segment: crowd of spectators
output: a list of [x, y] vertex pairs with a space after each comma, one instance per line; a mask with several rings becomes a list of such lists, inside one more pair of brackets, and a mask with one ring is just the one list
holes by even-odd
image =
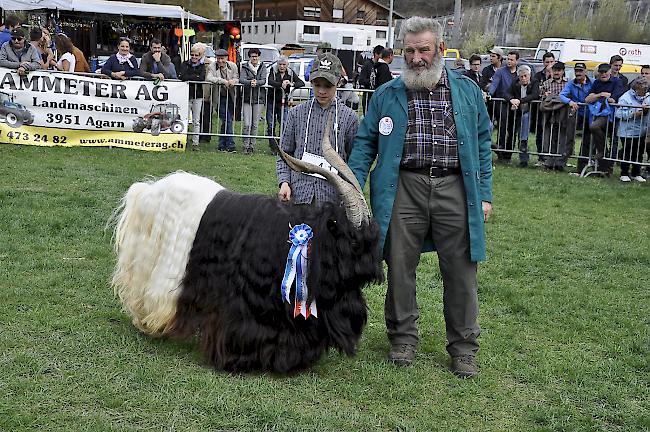
[[649, 171], [641, 172], [641, 163], [646, 152], [650, 158], [650, 144], [646, 142], [650, 111], [650, 65], [642, 65], [640, 74], [631, 81], [620, 72], [624, 60], [617, 54], [607, 63], [600, 64], [594, 72], [594, 78], [589, 78], [586, 63], [578, 62], [574, 64], [575, 78], [568, 80], [565, 76], [565, 64], [556, 60], [552, 52], [547, 52], [543, 57], [543, 69], [531, 75], [532, 69], [524, 64], [518, 66], [519, 56], [515, 50], [505, 54], [499, 47], [490, 51], [490, 64], [479, 73], [481, 56], [475, 55], [470, 58], [470, 70], [463, 72], [481, 87], [486, 96], [486, 101], [494, 126], [498, 128], [497, 141], [494, 145], [498, 163], [509, 163], [518, 142], [519, 165], [526, 168], [529, 162], [528, 137], [530, 132], [535, 132], [538, 160], [536, 164], [550, 170], [564, 171], [575, 146], [576, 132], [580, 131], [582, 136], [576, 170], [569, 174], [581, 176], [591, 156], [596, 172], [609, 177], [613, 172], [614, 159], [621, 160], [621, 182], [645, 182]]
[[[621, 72], [623, 57], [616, 55], [596, 68], [593, 79], [588, 75], [585, 63], [578, 62], [574, 64], [575, 78], [566, 80], [565, 65], [548, 52], [542, 58], [543, 68], [537, 72], [521, 62], [517, 51], [504, 52], [500, 47], [489, 50], [490, 64], [481, 69], [482, 59], [477, 53], [469, 58], [469, 71], [460, 66], [453, 71], [466, 75], [483, 90], [493, 126], [497, 128], [495, 150], [498, 163], [510, 163], [513, 153], [519, 153], [519, 166], [527, 167], [529, 163], [529, 135], [534, 131], [538, 158], [536, 165], [551, 170], [564, 171], [575, 146], [576, 131], [582, 136], [574, 175], [581, 175], [591, 157], [598, 172], [609, 175], [613, 172], [612, 159], [622, 159], [620, 180], [644, 182], [649, 172], [640, 173], [645, 152], [650, 159], [650, 143], [646, 142], [650, 104], [650, 65], [642, 65], [640, 75], [631, 82]], [[192, 46], [189, 60], [179, 64], [179, 73], [159, 38], [151, 39], [149, 51], [138, 61], [131, 51], [130, 40], [125, 37], [119, 39], [116, 51], [98, 71], [91, 71], [85, 56], [64, 33], [51, 35], [47, 28], [33, 27], [27, 35], [16, 15], [9, 15], [0, 29], [0, 66], [16, 70], [20, 76], [36, 70], [52, 70], [68, 72], [97, 72], [118, 81], [137, 77], [158, 82], [167, 79], [190, 81], [189, 109], [193, 128], [190, 139], [194, 150], [211, 132], [212, 111], [216, 111], [221, 122], [218, 150], [235, 152], [233, 126], [237, 86], [241, 86], [244, 154], [252, 154], [255, 150], [258, 122], [266, 108], [266, 132], [271, 150], [275, 152], [277, 129], [286, 120], [291, 90], [305, 86], [302, 79], [288, 67], [288, 58], [282, 57], [268, 69], [260, 60], [260, 51], [254, 48], [248, 51], [249, 58], [239, 66], [229, 61], [227, 50], [217, 50], [213, 61], [206, 59], [206, 45], [198, 42]], [[378, 45], [352, 78], [343, 70], [338, 87], [374, 90], [394, 78], [389, 67], [394, 58], [392, 49]], [[340, 100], [356, 110], [360, 102], [356, 91], [339, 92]], [[373, 92], [362, 92], [361, 106], [364, 113]], [[331, 52], [331, 45], [322, 42], [318, 47], [317, 55]], [[309, 79], [310, 64], [304, 76]], [[211, 84], [197, 84], [200, 80]]]

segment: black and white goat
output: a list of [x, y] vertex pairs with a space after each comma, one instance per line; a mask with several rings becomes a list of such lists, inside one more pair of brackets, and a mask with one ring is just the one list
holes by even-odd
[[[347, 166], [329, 144], [328, 131], [323, 134], [324, 157], [338, 170], [338, 174], [295, 159], [281, 151], [282, 158], [295, 170], [324, 175], [340, 192], [344, 205], [307, 206], [284, 203], [273, 197], [235, 193], [206, 178], [179, 172], [158, 180], [133, 184], [122, 201], [114, 234], [117, 263], [112, 282], [116, 294], [137, 328], [149, 335], [188, 338], [198, 336], [203, 355], [214, 367], [231, 371], [265, 370], [283, 373], [310, 368], [330, 346], [353, 356], [367, 319], [367, 306], [361, 290], [365, 285], [383, 280], [377, 224], [371, 220], [359, 185]], [[301, 224], [308, 224], [314, 232], [307, 259], [308, 265], [306, 283], [309, 288], [306, 304], [317, 304], [317, 317], [294, 316], [295, 307], [285, 301], [280, 291], [290, 249], [289, 228]]]

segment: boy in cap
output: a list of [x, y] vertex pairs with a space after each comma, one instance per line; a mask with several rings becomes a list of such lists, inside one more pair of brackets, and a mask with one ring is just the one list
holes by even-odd
[[[310, 77], [314, 93], [314, 97], [290, 110], [282, 134], [280, 146], [287, 153], [301, 160], [330, 168], [323, 156], [322, 141], [324, 134], [328, 133], [332, 148], [346, 161], [358, 128], [358, 119], [354, 111], [341, 102], [336, 96], [336, 89], [342, 74], [342, 66], [340, 60], [331, 53], [325, 53], [315, 59]], [[292, 201], [298, 204], [323, 203], [327, 202], [340, 203], [340, 198], [336, 189], [320, 176], [303, 174], [291, 170], [282, 159], [278, 158], [276, 168], [279, 189], [278, 196], [282, 201]]]

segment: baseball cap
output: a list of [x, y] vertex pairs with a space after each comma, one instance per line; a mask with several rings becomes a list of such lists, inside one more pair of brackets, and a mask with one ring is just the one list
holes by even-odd
[[565, 69], [565, 65], [563, 62], [559, 61], [555, 63], [554, 63], [552, 67], [552, 69], [557, 70], [563, 70]]
[[496, 54], [502, 57], [504, 56], [504, 52], [501, 48], [497, 47], [493, 47], [489, 52], [490, 53]]
[[598, 73], [604, 73], [608, 72], [611, 68], [611, 66], [607, 63], [601, 63], [603, 64], [599, 64], [597, 69]]
[[16, 28], [11, 31], [11, 37], [20, 37], [25, 38], [25, 32], [21, 29], [23, 28]]
[[574, 65], [574, 70], [585, 70], [587, 69], [586, 64], [582, 62], [579, 62]]
[[216, 49], [215, 56], [218, 57], [228, 57], [228, 52], [224, 49], [218, 49], [217, 51]]
[[310, 81], [313, 81], [318, 78], [324, 78], [333, 85], [337, 85], [342, 73], [342, 65], [340, 60], [334, 54], [329, 53], [322, 54], [314, 60], [310, 73]]

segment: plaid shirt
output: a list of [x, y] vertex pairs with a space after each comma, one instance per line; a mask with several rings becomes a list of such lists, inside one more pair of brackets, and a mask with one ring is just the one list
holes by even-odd
[[449, 83], [446, 71], [444, 68], [440, 80], [432, 91], [426, 90], [407, 90], [408, 106], [408, 125], [405, 137], [403, 153], [401, 163], [401, 168], [412, 169], [432, 167], [459, 167], [456, 126], [453, 115], [453, 110]]
[[564, 77], [562, 79], [557, 81], [552, 78], [545, 81], [540, 85], [541, 93], [542, 97], [546, 96], [546, 92], [550, 92], [550, 96], [558, 96], [565, 86], [568, 80]]
[[[329, 113], [337, 108], [338, 114], [338, 153], [345, 161], [351, 149], [353, 141], [358, 129], [358, 118], [355, 112], [341, 102], [338, 98], [324, 110], [313, 98], [289, 110], [282, 132], [280, 146], [284, 151], [298, 159], [302, 159], [305, 151], [322, 157], [322, 138]], [[276, 171], [279, 185], [285, 182], [289, 183], [292, 191], [292, 201], [297, 204], [332, 202], [336, 203], [340, 202], [340, 196], [336, 189], [326, 180], [293, 171], [286, 164], [282, 159], [278, 158], [276, 165]], [[330, 144], [334, 148], [336, 143], [334, 131], [330, 131]], [[305, 134], [308, 138], [305, 144]], [[311, 117], [309, 114], [311, 106]]]

